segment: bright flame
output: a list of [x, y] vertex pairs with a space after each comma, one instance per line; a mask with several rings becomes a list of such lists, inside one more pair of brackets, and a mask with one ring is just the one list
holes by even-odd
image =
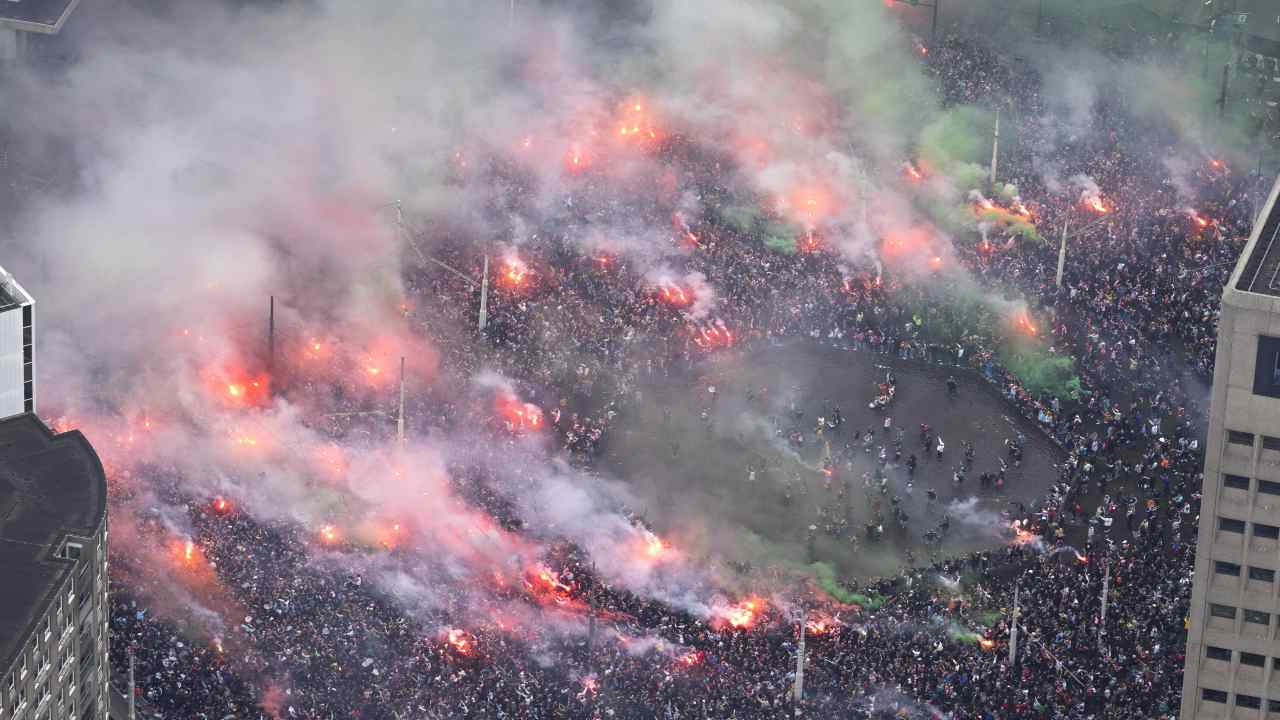
[[193, 558], [194, 550], [194, 544], [191, 540], [187, 540], [185, 544], [184, 551], [184, 557], [187, 562], [191, 562]]
[[648, 556], [652, 558], [656, 558], [662, 555], [666, 551], [666, 546], [658, 536], [648, 530], [644, 531], [645, 547], [645, 551]]
[[320, 529], [319, 533], [323, 541], [327, 543], [333, 543], [337, 541], [338, 537], [338, 533], [336, 529], [333, 525], [325, 525]]
[[472, 649], [472, 644], [469, 637], [463, 630], [457, 629], [450, 629], [447, 633], [448, 642], [461, 654], [466, 655], [471, 653]]
[[1025, 310], [1016, 317], [1015, 323], [1019, 328], [1028, 334], [1034, 336], [1038, 334], [1038, 329], [1031, 321], [1029, 315]]
[[763, 608], [763, 602], [757, 599], [748, 599], [738, 604], [719, 611], [722, 618], [732, 627], [742, 629], [750, 628], [757, 619], [757, 615]]
[[1111, 210], [1109, 209], [1101, 197], [1096, 195], [1087, 197], [1084, 200], [1085, 206], [1100, 214], [1105, 214]]
[[214, 501], [213, 506], [215, 510], [221, 513], [228, 511], [230, 506], [227, 500], [220, 496], [217, 496]]

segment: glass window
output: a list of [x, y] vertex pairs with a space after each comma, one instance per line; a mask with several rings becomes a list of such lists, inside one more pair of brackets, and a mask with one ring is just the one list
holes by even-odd
[[1254, 667], [1265, 667], [1265, 656], [1258, 654], [1246, 652], [1241, 652], [1240, 659], [1241, 664]]
[[1243, 534], [1245, 530], [1245, 522], [1241, 520], [1219, 517], [1219, 530], [1232, 533]]
[[1232, 651], [1229, 649], [1211, 646], [1207, 646], [1206, 649], [1206, 656], [1210, 659], [1230, 662], [1232, 655]]
[[1254, 436], [1252, 433], [1233, 430], [1227, 430], [1227, 439], [1229, 443], [1239, 445], [1252, 446], [1254, 441]]
[[1227, 699], [1227, 693], [1224, 691], [1202, 688], [1202, 698], [1206, 701], [1221, 703], [1226, 703]]
[[1253, 394], [1274, 397], [1280, 397], [1280, 338], [1270, 337], [1261, 334], [1258, 338], [1255, 375], [1253, 386]]
[[1263, 480], [1259, 480], [1259, 485], [1258, 489], [1260, 493], [1276, 495], [1280, 495], [1280, 483]]
[[1261, 706], [1261, 698], [1249, 695], [1237, 694], [1235, 704], [1241, 707], [1253, 709], [1259, 709]]
[[1269, 569], [1250, 566], [1248, 569], [1248, 576], [1250, 580], [1254, 580], [1269, 583], [1273, 582], [1275, 577], [1275, 571]]
[[1244, 622], [1265, 625], [1269, 625], [1270, 619], [1270, 614], [1266, 612], [1246, 609], [1244, 611]]
[[1280, 438], [1273, 437], [1264, 435], [1262, 438], [1262, 444], [1264, 449], [1271, 450], [1276, 450], [1280, 451]]
[[1241, 575], [1241, 566], [1238, 564], [1222, 561], [1215, 561], [1215, 573], [1238, 577]]
[[1223, 485], [1227, 488], [1243, 490], [1247, 491], [1249, 488], [1249, 477], [1229, 474], [1223, 474]]
[[1269, 539], [1280, 539], [1280, 527], [1270, 525], [1262, 523], [1254, 523], [1253, 530], [1254, 536]]
[[1222, 618], [1230, 619], [1234, 620], [1237, 613], [1237, 607], [1215, 604], [1210, 604], [1210, 612], [1212, 616]]

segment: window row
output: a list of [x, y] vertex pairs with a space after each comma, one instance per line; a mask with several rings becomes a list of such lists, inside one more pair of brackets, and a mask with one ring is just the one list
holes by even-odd
[[[1227, 430], [1227, 439], [1228, 443], [1252, 447], [1254, 445], [1255, 435], [1249, 432], [1233, 430]], [[1264, 449], [1280, 451], [1280, 438], [1262, 435], [1262, 444]]]
[[[1226, 619], [1235, 620], [1240, 610], [1240, 609], [1233, 606], [1211, 603], [1209, 607], [1211, 616]], [[1269, 625], [1271, 616], [1269, 612], [1246, 609], [1244, 609], [1244, 622], [1262, 625]]]
[[[1253, 522], [1253, 536], [1268, 539], [1280, 539], [1280, 527], [1258, 522]], [[1242, 520], [1223, 517], [1219, 517], [1219, 530], [1232, 533], [1243, 534], [1246, 532], [1246, 522]]]
[[[1231, 474], [1223, 474], [1223, 486], [1226, 488], [1248, 491], [1250, 488], [1250, 478], [1243, 476]], [[1280, 482], [1276, 482], [1264, 480], [1258, 480], [1258, 492], [1262, 494], [1280, 495]]]
[[[1255, 696], [1236, 693], [1235, 698], [1235, 705], [1241, 707], [1249, 709], [1262, 709], [1262, 698]], [[1202, 699], [1209, 702], [1226, 703], [1228, 699], [1228, 693], [1224, 691], [1206, 688], [1202, 688]], [[1267, 700], [1267, 708], [1269, 712], [1280, 712], [1280, 701], [1274, 700]]]
[[[1252, 566], [1248, 566], [1248, 579], [1261, 582], [1270, 583], [1274, 581], [1276, 575], [1276, 571], [1270, 569]], [[1243, 569], [1241, 565], [1225, 561], [1215, 561], [1215, 565], [1214, 569], [1216, 574], [1234, 577], [1240, 577]]]

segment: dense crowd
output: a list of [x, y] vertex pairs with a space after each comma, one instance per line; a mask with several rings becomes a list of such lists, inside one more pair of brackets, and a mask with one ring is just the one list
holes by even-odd
[[[1024, 296], [1050, 354], [1074, 359], [1079, 390], [1054, 394], [1032, 390], [1011, 370], [1001, 349], [1017, 331], [994, 309], [958, 305], [943, 282], [906, 282], [890, 268], [848, 272], [829, 251], [783, 253], [744, 238], [713, 216], [697, 219], [676, 238], [694, 245], [680, 274], [700, 272], [717, 293], [714, 311], [691, 322], [612, 258], [585, 257], [552, 233], [522, 248], [533, 279], [518, 291], [492, 294], [484, 336], [473, 334], [477, 288], [457, 276], [424, 268], [409, 271], [405, 281], [420, 302], [423, 331], [439, 340], [445, 371], [464, 377], [496, 367], [542, 405], [566, 455], [590, 466], [646, 378], [694, 374], [707, 354], [797, 337], [913, 360], [960, 366], [966, 378], [984, 378], [1061, 447], [1066, 459], [1044, 503], [1009, 516], [1032, 541], [907, 568], [896, 576], [845, 587], [858, 601], [845, 603], [802, 592], [795, 605], [806, 611], [805, 711], [809, 717], [1099, 718], [1176, 717], [1200, 485], [1204, 380], [1211, 377], [1218, 298], [1249, 227], [1255, 181], [1207, 160], [1186, 179], [1197, 195], [1189, 200], [1147, 150], [1160, 144], [1119, 105], [1095, 112], [1107, 129], [1057, 147], [1049, 157], [1015, 156], [1005, 167], [1035, 203], [1044, 234], [1079, 214], [1078, 193], [1053, 190], [1032, 167], [1047, 159], [1064, 175], [1088, 174], [1118, 206], [1111, 222], [1070, 239], [1061, 287], [1056, 282], [1057, 242], [957, 242], [956, 258], [990, 296]], [[579, 602], [600, 619], [585, 636], [533, 625], [518, 637], [490, 628], [467, 629], [466, 644], [445, 641], [362, 577], [311, 564], [300, 530], [210, 510], [188, 498], [199, 541], [241, 609], [212, 643], [200, 618], [189, 628], [147, 611], [148, 581], [122, 560], [112, 595], [112, 666], [121, 671], [135, 656], [143, 714], [168, 718], [779, 718], [791, 716], [798, 636], [794, 615], [765, 611], [750, 627], [713, 627], [708, 620], [598, 583], [586, 559], [564, 557]], [[995, 93], [1014, 98], [1033, 116], [1043, 105], [1035, 79], [1009, 71], [983, 47], [953, 36], [931, 54], [929, 66], [951, 100], [978, 101]], [[460, 396], [432, 392], [411, 410], [448, 429], [466, 412]], [[454, 265], [472, 267], [466, 248], [440, 244], [441, 256]], [[696, 182], [714, 186], [719, 167], [693, 166]], [[1019, 129], [1035, 146], [1037, 124]]]

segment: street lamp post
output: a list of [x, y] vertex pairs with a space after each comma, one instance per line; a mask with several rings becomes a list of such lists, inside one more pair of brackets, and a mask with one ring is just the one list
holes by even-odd
[[[1061, 287], [1065, 267], [1066, 245], [1069, 235], [1068, 231], [1070, 220], [1069, 217], [1064, 222], [1063, 228], [1061, 236], [1056, 278], [1056, 286]], [[1080, 236], [1109, 219], [1108, 215], [1104, 215], [1082, 227], [1073, 234], [1076, 236]]]

